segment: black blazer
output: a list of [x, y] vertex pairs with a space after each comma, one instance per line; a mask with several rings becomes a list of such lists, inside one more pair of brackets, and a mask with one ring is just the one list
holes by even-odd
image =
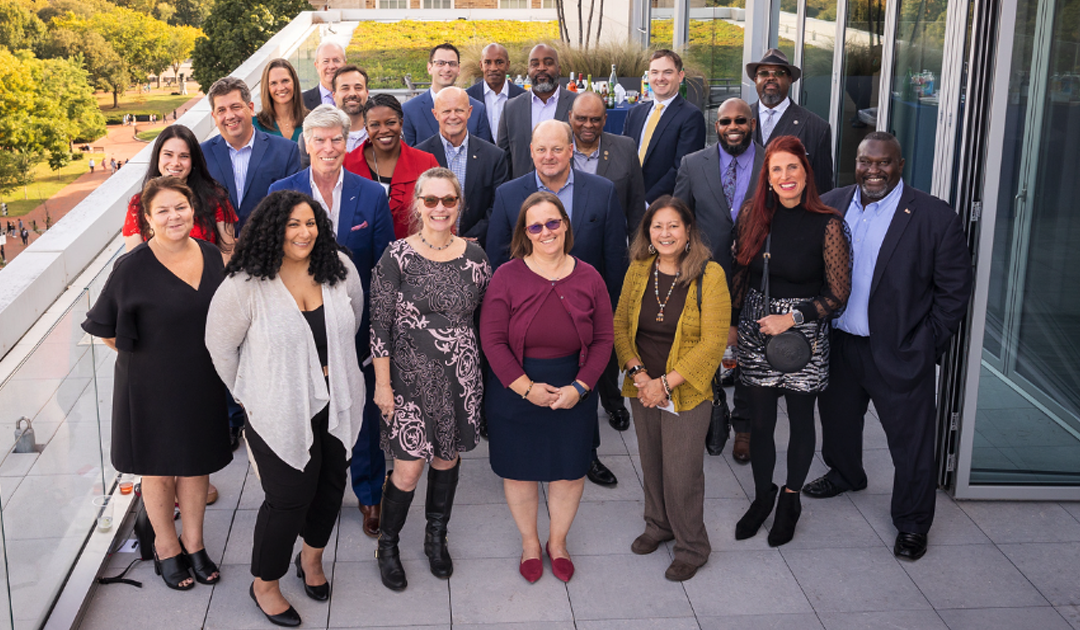
[[[504, 108], [496, 134], [498, 147], [506, 152], [512, 178], [517, 178], [534, 170], [530, 149], [533, 128], [532, 121], [532, 92], [528, 91], [508, 100]], [[557, 104], [554, 119], [567, 122], [572, 104], [576, 94], [561, 87], [559, 91], [559, 100]]]
[[[488, 225], [496, 189], [508, 180], [508, 169], [504, 152], [493, 144], [470, 134], [469, 139], [464, 191], [465, 203], [461, 216], [459, 234], [464, 237], [476, 238], [482, 247], [486, 245]], [[448, 167], [441, 135], [436, 135], [418, 144], [415, 148], [433, 154], [441, 167]]]
[[[877, 367], [886, 381], [900, 392], [908, 392], [931, 371], [966, 314], [972, 283], [972, 261], [966, 242], [960, 217], [943, 201], [906, 185], [884, 240], [874, 268], [868, 306], [871, 347]], [[824, 203], [846, 214], [855, 192], [853, 185], [832, 191], [821, 198]]]
[[[465, 90], [469, 96], [481, 102], [486, 104], [484, 89], [484, 80], [481, 79]], [[524, 93], [524, 89], [518, 86], [507, 78], [508, 92], [508, 99], [512, 99], [518, 95]]]
[[[678, 167], [685, 156], [705, 147], [705, 121], [702, 112], [680, 96], [676, 96], [663, 111], [655, 129], [642, 165], [647, 202], [651, 203], [660, 197], [674, 193]], [[633, 139], [635, 151], [639, 145], [653, 102], [639, 103], [629, 111], [622, 134]]]
[[315, 87], [302, 93], [303, 101], [304, 106], [310, 111], [322, 104], [322, 99], [318, 83]]
[[[822, 195], [834, 188], [833, 158], [832, 154], [831, 131], [829, 124], [816, 114], [791, 101], [770, 135], [770, 140], [783, 135], [791, 135], [800, 139], [807, 151], [807, 156], [814, 171], [814, 178], [818, 193]], [[752, 105], [752, 113], [757, 121], [754, 136], [756, 142], [762, 145], [760, 102]]]

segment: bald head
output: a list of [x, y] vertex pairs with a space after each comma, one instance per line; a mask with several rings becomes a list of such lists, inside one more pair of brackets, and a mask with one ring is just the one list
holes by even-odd
[[578, 94], [572, 105], [569, 120], [573, 133], [574, 140], [577, 145], [578, 150], [591, 150], [595, 148], [606, 122], [606, 105], [601, 97], [595, 92], [589, 91]]
[[538, 44], [529, 52], [528, 69], [528, 74], [530, 78], [533, 92], [538, 96], [545, 99], [556, 91], [561, 73], [557, 50], [545, 44]]
[[333, 92], [333, 78], [338, 69], [346, 65], [346, 55], [343, 47], [334, 41], [324, 41], [316, 48], [315, 60], [314, 64], [320, 79], [320, 84], [329, 91]]
[[598, 105], [606, 111], [606, 105], [602, 97], [597, 93], [593, 91], [585, 91], [577, 95], [571, 107], [571, 112], [580, 111], [580, 108], [590, 108]]
[[491, 42], [483, 48], [481, 58], [481, 68], [485, 82], [494, 92], [501, 92], [506, 81], [509, 68], [509, 57], [507, 49], [499, 43]]
[[557, 137], [561, 135], [563, 140], [568, 143], [572, 141], [572, 131], [569, 125], [563, 121], [555, 120], [548, 120], [540, 123], [536, 126], [533, 132], [533, 143], [537, 142], [538, 138], [548, 139]]
[[553, 190], [559, 190], [565, 182], [569, 171], [572, 158], [572, 135], [570, 126], [564, 122], [556, 120], [549, 120], [541, 123], [534, 129], [530, 150], [534, 165], [541, 180], [544, 184]]
[[717, 110], [717, 119], [715, 127], [722, 149], [730, 155], [735, 156], [743, 154], [753, 141], [754, 130], [756, 125], [750, 106], [743, 100], [738, 98], [732, 98], [723, 102]]
[[442, 88], [435, 96], [432, 112], [439, 125], [440, 134], [455, 146], [460, 145], [467, 133], [467, 124], [472, 111], [468, 94], [461, 88], [454, 86]]

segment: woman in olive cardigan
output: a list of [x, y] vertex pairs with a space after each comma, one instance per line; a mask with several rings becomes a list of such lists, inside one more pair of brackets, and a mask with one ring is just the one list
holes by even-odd
[[711, 549], [703, 519], [704, 480], [703, 447], [711, 416], [712, 380], [724, 351], [731, 312], [728, 288], [722, 267], [710, 260], [710, 250], [702, 241], [691, 210], [681, 201], [666, 195], [650, 205], [631, 246], [629, 267], [615, 315], [615, 346], [620, 363], [627, 372], [622, 395], [630, 397], [644, 480], [646, 530], [630, 546], [636, 555], [655, 551], [663, 541], [675, 539], [674, 558], [665, 575], [669, 580], [681, 581], [691, 578], [708, 559]]

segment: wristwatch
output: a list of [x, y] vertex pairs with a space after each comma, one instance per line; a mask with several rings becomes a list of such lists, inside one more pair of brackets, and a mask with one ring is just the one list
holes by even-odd
[[799, 309], [795, 309], [790, 312], [792, 316], [795, 326], [798, 326], [803, 324], [805, 320], [803, 313]]
[[589, 394], [590, 394], [590, 390], [586, 388], [579, 383], [575, 379], [571, 384], [579, 394], [580, 400], [586, 400]]

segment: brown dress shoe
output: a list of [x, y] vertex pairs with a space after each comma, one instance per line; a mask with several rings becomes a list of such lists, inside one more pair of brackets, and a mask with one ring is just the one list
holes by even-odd
[[377, 505], [371, 506], [360, 504], [359, 507], [363, 517], [363, 522], [362, 526], [365, 534], [373, 538], [379, 538], [381, 506]]
[[665, 572], [665, 576], [668, 580], [680, 582], [685, 581], [693, 577], [699, 568], [681, 560], [675, 559]]
[[750, 462], [750, 433], [737, 432], [735, 435], [732, 453], [733, 458], [738, 462], [744, 464]]
[[634, 540], [631, 546], [631, 551], [638, 555], [647, 555], [652, 553], [665, 541], [652, 538], [646, 534], [642, 534]]

